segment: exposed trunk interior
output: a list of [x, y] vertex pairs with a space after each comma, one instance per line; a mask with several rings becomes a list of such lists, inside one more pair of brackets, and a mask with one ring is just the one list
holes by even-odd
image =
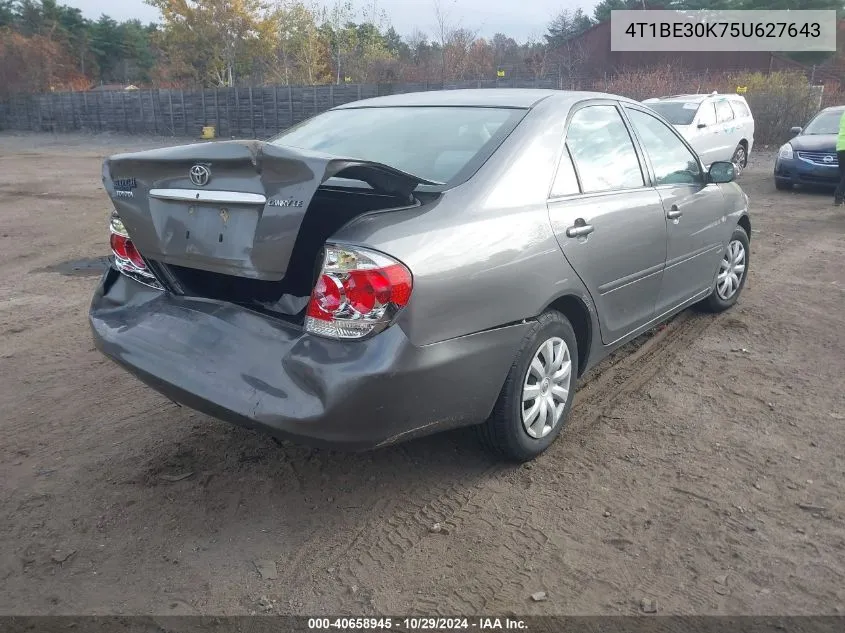
[[[311, 207], [318, 217], [308, 220], [313, 231], [315, 221], [322, 232], [321, 211], [328, 207], [331, 225], [335, 230], [348, 217], [378, 206], [406, 206], [413, 203], [413, 193], [419, 185], [441, 185], [379, 163], [333, 156], [258, 141], [224, 142], [174, 147], [111, 157], [104, 164], [103, 183], [136, 249], [147, 258], [169, 265], [271, 282], [286, 279], [307, 210]], [[325, 187], [335, 179], [367, 183], [379, 202], [363, 192], [349, 193], [338, 212]], [[318, 190], [324, 201], [315, 203]]]
[[370, 211], [408, 206], [407, 198], [383, 194], [369, 190], [363, 190], [324, 185], [317, 189], [306, 211], [293, 248], [285, 277], [280, 281], [268, 281], [218, 273], [188, 267], [152, 262], [153, 267], [171, 291], [177, 294], [215, 299], [243, 305], [257, 310], [269, 312], [291, 321], [300, 322], [304, 319], [304, 311], [322, 264], [322, 248], [328, 238], [343, 226], [356, 217]]

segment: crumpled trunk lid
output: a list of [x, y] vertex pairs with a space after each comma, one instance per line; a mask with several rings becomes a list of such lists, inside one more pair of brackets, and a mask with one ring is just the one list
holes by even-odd
[[103, 183], [135, 246], [145, 258], [168, 264], [267, 281], [278, 281], [284, 278], [302, 223], [311, 201], [321, 184], [333, 176], [366, 182], [378, 193], [394, 196], [404, 204], [413, 201], [412, 191], [420, 184], [442, 184], [422, 179], [378, 163], [342, 158], [256, 141], [226, 141], [176, 147], [112, 156], [103, 165]]

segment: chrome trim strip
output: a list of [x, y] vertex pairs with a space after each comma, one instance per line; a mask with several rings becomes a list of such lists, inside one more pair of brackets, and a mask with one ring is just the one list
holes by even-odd
[[122, 259], [113, 253], [112, 258], [115, 269], [119, 272], [139, 283], [158, 290], [164, 290], [163, 286], [155, 276], [154, 274], [136, 268], [131, 261]]
[[[829, 167], [838, 167], [837, 155], [834, 153], [799, 150], [795, 150], [795, 154], [799, 160], [813, 165]], [[829, 155], [833, 157], [833, 161], [828, 163], [823, 161], [824, 155]]]
[[[693, 296], [682, 301], [651, 320], [628, 333], [607, 344], [602, 343], [603, 348], [607, 348], [613, 346], [625, 339], [632, 340], [648, 330], [655, 325], [667, 319], [673, 313], [677, 313], [686, 307], [705, 297], [712, 292], [712, 288], [706, 288]], [[714, 275], [714, 285], [715, 283], [715, 273]]]
[[607, 283], [597, 288], [600, 295], [605, 295], [629, 285], [643, 280], [656, 274], [663, 272], [665, 265], [665, 261], [648, 268]]
[[223, 191], [206, 191], [183, 189], [151, 189], [149, 195], [153, 198], [178, 201], [209, 203], [236, 204], [266, 204], [267, 200], [264, 195], [243, 192]]
[[689, 261], [697, 257], [726, 248], [722, 243], [715, 244], [699, 248], [689, 254], [686, 254], [666, 261], [666, 270]]

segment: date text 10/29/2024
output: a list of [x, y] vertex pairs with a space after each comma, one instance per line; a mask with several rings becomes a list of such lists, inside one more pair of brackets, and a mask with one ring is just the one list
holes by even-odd
[[353, 618], [308, 618], [308, 629], [318, 631], [349, 631], [372, 630], [421, 631], [476, 630], [503, 630], [526, 631], [528, 627], [524, 621], [519, 619], [491, 617], [455, 618], [429, 617], [395, 618], [351, 617]]

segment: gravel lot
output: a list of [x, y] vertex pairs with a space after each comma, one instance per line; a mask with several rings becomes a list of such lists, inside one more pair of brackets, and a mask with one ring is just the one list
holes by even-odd
[[[742, 298], [733, 310], [717, 317], [689, 312], [610, 359], [583, 381], [569, 426], [549, 452], [533, 464], [517, 467], [496, 464], [477, 448], [472, 433], [459, 431], [368, 454], [342, 454], [283, 444], [173, 405], [94, 352], [85, 316], [98, 270], [61, 274], [56, 265], [106, 255], [109, 206], [99, 178], [104, 155], [167, 141], [101, 137], [1, 134], [0, 147], [0, 614], [491, 614], [627, 614], [640, 612], [645, 598], [666, 614], [832, 614], [845, 611], [845, 455], [845, 211], [833, 209], [829, 194], [775, 192], [771, 178], [772, 154], [758, 153], [740, 180], [752, 200], [752, 270]], [[538, 590], [548, 593], [545, 602], [530, 599]]]

